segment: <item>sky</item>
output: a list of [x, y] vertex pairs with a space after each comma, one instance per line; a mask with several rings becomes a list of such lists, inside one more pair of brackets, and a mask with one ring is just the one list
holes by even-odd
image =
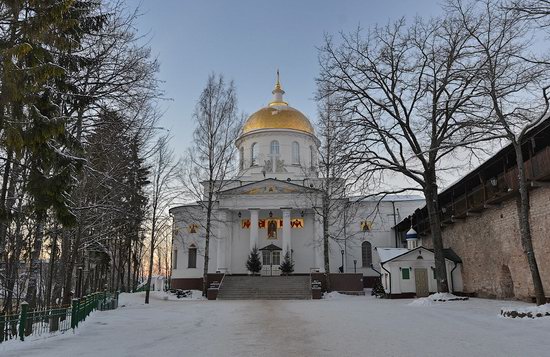
[[411, 19], [418, 15], [427, 17], [438, 13], [440, 8], [438, 0], [278, 0], [271, 1], [255, 0], [126, 0], [129, 10], [139, 6], [141, 15], [136, 25], [140, 34], [144, 34], [160, 64], [159, 78], [163, 81], [163, 89], [170, 100], [160, 103], [165, 113], [159, 125], [171, 131], [175, 153], [179, 156], [191, 145], [194, 124], [192, 116], [196, 102], [209, 74], [219, 73], [234, 81], [236, 85], [240, 111], [250, 115], [270, 101], [275, 80], [276, 70], [280, 68], [281, 82], [286, 93], [285, 99], [290, 105], [303, 112], [314, 123], [317, 113], [314, 98], [316, 88], [315, 79], [318, 74], [318, 47], [322, 44], [325, 33], [331, 35], [354, 30], [359, 26], [366, 28], [404, 17]]

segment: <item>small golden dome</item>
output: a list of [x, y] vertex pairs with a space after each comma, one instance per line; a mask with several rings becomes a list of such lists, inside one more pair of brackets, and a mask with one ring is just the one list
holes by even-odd
[[244, 125], [243, 128], [243, 134], [262, 129], [291, 129], [306, 132], [310, 134], [314, 134], [314, 130], [310, 122], [304, 114], [297, 110], [287, 105], [271, 105], [268, 107], [263, 108], [251, 115]]
[[285, 92], [282, 89], [279, 78], [279, 72], [277, 69], [277, 78], [275, 88], [273, 91], [274, 97], [267, 107], [261, 109], [250, 116], [243, 127], [243, 134], [262, 129], [289, 129], [301, 131], [314, 135], [314, 130], [310, 122], [304, 114], [297, 110], [291, 107], [284, 101], [282, 97]]

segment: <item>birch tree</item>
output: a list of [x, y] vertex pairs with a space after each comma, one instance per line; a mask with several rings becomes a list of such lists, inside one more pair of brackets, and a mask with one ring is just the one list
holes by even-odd
[[225, 189], [231, 178], [235, 178], [237, 174], [237, 166], [235, 162], [237, 151], [235, 143], [241, 127], [242, 117], [238, 113], [236, 91], [232, 81], [227, 83], [222, 75], [211, 74], [208, 78], [206, 86], [203, 90], [197, 103], [193, 117], [197, 123], [193, 133], [193, 144], [187, 154], [182, 175], [182, 180], [187, 196], [197, 201], [201, 208], [203, 213], [199, 222], [205, 231], [203, 278], [203, 294], [206, 296], [210, 246], [210, 242], [213, 235], [214, 211], [218, 194]]
[[[314, 218], [320, 220], [322, 225], [322, 236], [320, 242], [323, 252], [323, 265], [325, 272], [330, 273], [330, 247], [332, 241], [341, 247], [345, 246], [348, 236], [345, 231], [345, 227], [350, 223], [354, 216], [355, 210], [349, 205], [346, 197], [347, 189], [347, 176], [346, 167], [343, 160], [343, 132], [340, 126], [342, 111], [336, 96], [330, 94], [326, 88], [320, 86], [317, 96], [319, 100], [318, 105], [318, 114], [317, 129], [320, 142], [320, 146], [317, 151], [319, 179], [313, 179], [315, 191], [305, 195], [312, 200], [316, 217]], [[331, 284], [327, 275], [327, 285]]]
[[159, 244], [159, 236], [169, 227], [168, 210], [173, 200], [175, 192], [174, 179], [176, 178], [178, 163], [174, 161], [173, 151], [169, 146], [169, 136], [163, 136], [157, 141], [155, 153], [153, 160], [151, 180], [150, 209], [150, 234], [149, 249], [148, 272], [146, 288], [145, 303], [149, 304], [150, 288], [154, 265], [155, 251]]

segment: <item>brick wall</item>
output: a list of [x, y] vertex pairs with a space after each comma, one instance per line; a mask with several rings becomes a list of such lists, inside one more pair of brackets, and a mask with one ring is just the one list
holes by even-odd
[[[330, 283], [330, 291], [349, 292], [363, 292], [363, 275], [360, 273], [329, 273]], [[326, 282], [326, 274], [322, 273], [311, 273], [311, 280], [317, 280], [321, 282], [321, 287], [323, 291], [327, 291]]]
[[[500, 207], [493, 207], [483, 210], [478, 217], [467, 217], [464, 221], [458, 222], [444, 228], [443, 235], [444, 246], [452, 248], [463, 260], [463, 270], [464, 292], [469, 293], [476, 293], [479, 297], [500, 298], [515, 298], [529, 301], [534, 294], [532, 280], [527, 261], [520, 242], [516, 200], [512, 198], [502, 203]], [[546, 295], [550, 296], [550, 188], [539, 188], [530, 191], [531, 203], [531, 224], [534, 248]], [[423, 238], [423, 245], [431, 248], [431, 238]]]

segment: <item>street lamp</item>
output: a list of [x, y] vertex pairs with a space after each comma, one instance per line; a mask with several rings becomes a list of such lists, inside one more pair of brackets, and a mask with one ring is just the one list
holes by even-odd
[[81, 298], [82, 290], [82, 277], [83, 267], [78, 267], [77, 273], [78, 271], [77, 284], [77, 297], [80, 298]]
[[345, 251], [343, 250], [341, 250], [342, 262], [342, 274], [344, 271], [344, 255]]

